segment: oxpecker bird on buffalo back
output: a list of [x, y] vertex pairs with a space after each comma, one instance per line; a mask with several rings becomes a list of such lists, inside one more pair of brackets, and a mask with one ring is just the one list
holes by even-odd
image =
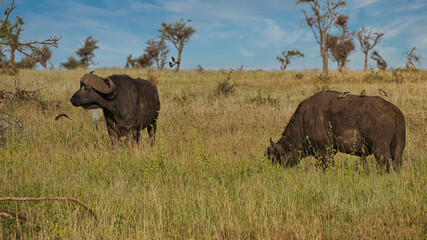
[[273, 161], [289, 167], [297, 164], [303, 157], [311, 155], [317, 158], [322, 167], [326, 168], [333, 163], [333, 156], [338, 152], [353, 154], [364, 158], [372, 153], [380, 166], [385, 166], [388, 172], [390, 165], [390, 159], [394, 168], [400, 168], [402, 164], [402, 156], [406, 140], [405, 118], [402, 113], [396, 106], [380, 97], [376, 96], [361, 97], [357, 95], [348, 95], [343, 99], [338, 99], [341, 93], [336, 91], [322, 91], [301, 102], [284, 130], [280, 139], [275, 143], [270, 137], [270, 145], [267, 149], [266, 153]]
[[74, 94], [70, 100], [73, 105], [77, 107], [80, 106], [86, 109], [90, 109], [101, 108], [105, 117], [108, 133], [113, 143], [117, 143], [120, 138], [124, 137], [128, 140], [133, 140], [139, 143], [140, 131], [147, 128], [148, 133], [151, 140], [151, 145], [154, 144], [157, 122], [157, 118], [160, 110], [160, 104], [157, 87], [149, 81], [138, 78], [132, 78], [126, 75], [114, 75], [104, 78], [94, 74], [91, 72], [83, 76], [80, 81], [80, 89]]
[[349, 93], [350, 92], [345, 92], [341, 94], [340, 95], [338, 98], [342, 98], [346, 97]]
[[383, 96], [389, 97], [390, 96], [386, 93], [388, 92], [383, 91], [385, 90], [379, 89], [378, 88], [379, 93]]

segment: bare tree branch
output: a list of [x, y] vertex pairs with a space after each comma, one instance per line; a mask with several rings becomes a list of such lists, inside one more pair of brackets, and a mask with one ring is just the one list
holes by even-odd
[[84, 203], [78, 199], [71, 197], [0, 197], [0, 201], [48, 201], [52, 200], [61, 201], [71, 201], [77, 203], [87, 210], [97, 221], [98, 219], [98, 217], [97, 216], [92, 209], [91, 209]]
[[381, 40], [384, 35], [384, 33], [380, 32], [373, 32], [373, 30], [369, 28], [362, 27], [362, 29], [361, 30], [356, 32], [356, 36], [359, 42], [361, 47], [361, 51], [365, 54], [365, 60], [364, 69], [366, 72], [367, 68], [367, 64], [368, 54], [371, 49], [374, 48], [377, 43]]
[[403, 53], [404, 57], [405, 55], [407, 59], [406, 67], [407, 69], [416, 68], [414, 62], [420, 63], [421, 55], [418, 55], [414, 53], [416, 49], [416, 47], [413, 47], [410, 52], [407, 51]]
[[27, 221], [26, 217], [25, 217], [22, 215], [18, 213], [13, 212], [5, 209], [0, 209], [0, 217], [6, 218], [11, 217], [19, 220], [20, 221], [25, 222]]

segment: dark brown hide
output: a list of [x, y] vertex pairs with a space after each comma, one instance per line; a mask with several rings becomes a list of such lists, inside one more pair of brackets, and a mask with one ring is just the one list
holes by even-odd
[[81, 87], [72, 97], [70, 101], [75, 106], [80, 106], [86, 109], [98, 108], [102, 108], [106, 122], [109, 135], [114, 144], [122, 137], [127, 137], [127, 139], [133, 139], [138, 143], [140, 136], [140, 131], [146, 128], [154, 144], [154, 135], [156, 131], [156, 123], [160, 108], [160, 104], [157, 87], [149, 81], [138, 78], [134, 79], [126, 75], [113, 75], [105, 79], [101, 78], [107, 85], [110, 80], [114, 86], [114, 91], [108, 94], [100, 92], [90, 86], [88, 86], [81, 82]]
[[[400, 167], [402, 163], [402, 156], [406, 140], [404, 116], [396, 106], [379, 97], [372, 96], [348, 95], [344, 98], [339, 98], [341, 92], [331, 91], [322, 91], [301, 102], [289, 122], [277, 144], [271, 144], [266, 153], [276, 162], [289, 166], [297, 164], [299, 159], [308, 155], [312, 155], [321, 161], [323, 167], [326, 168], [336, 151], [357, 155], [363, 158], [373, 153], [379, 165], [389, 167], [389, 159], [392, 159], [394, 167]], [[284, 149], [278, 149], [278, 144]]]

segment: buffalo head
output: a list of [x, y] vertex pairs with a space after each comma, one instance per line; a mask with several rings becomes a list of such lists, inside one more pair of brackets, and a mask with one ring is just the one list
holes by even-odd
[[277, 163], [281, 164], [283, 159], [285, 155], [285, 152], [282, 146], [278, 144], [273, 142], [273, 141], [270, 136], [270, 144], [272, 144], [268, 147], [267, 147], [265, 155], [275, 163]]
[[304, 153], [300, 150], [289, 146], [287, 147], [281, 144], [280, 141], [276, 143], [270, 138], [270, 146], [267, 147], [265, 154], [265, 156], [269, 159], [275, 164], [277, 163], [286, 167], [290, 167], [294, 166], [299, 163], [299, 162], [304, 155]]
[[75, 106], [80, 106], [86, 109], [102, 108], [103, 103], [106, 99], [110, 99], [114, 98], [116, 89], [114, 82], [110, 78], [104, 79], [96, 75], [92, 73], [85, 74], [80, 81], [80, 89], [71, 97], [70, 102]]

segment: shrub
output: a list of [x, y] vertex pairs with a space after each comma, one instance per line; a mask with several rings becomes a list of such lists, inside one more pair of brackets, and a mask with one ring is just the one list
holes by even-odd
[[300, 80], [303, 79], [304, 75], [303, 73], [296, 73], [295, 76], [295, 78]]
[[279, 104], [279, 100], [276, 98], [271, 97], [269, 94], [266, 97], [264, 94], [264, 97], [262, 93], [259, 89], [256, 96], [252, 98], [248, 98], [248, 102], [250, 103], [254, 103], [259, 106], [260, 105], [270, 104], [271, 105], [277, 107]]
[[199, 72], [200, 72], [204, 71], [203, 67], [199, 64], [196, 66], [196, 71]]
[[226, 79], [217, 83], [217, 86], [215, 92], [215, 96], [222, 96], [220, 95], [229, 96], [235, 93], [235, 87], [239, 84], [235, 83], [232, 83], [231, 81], [231, 77], [232, 71], [230, 71]]
[[370, 83], [371, 83], [375, 81], [383, 81], [384, 79], [383, 74], [382, 76], [379, 72], [375, 71], [370, 71], [363, 79], [363, 81]]

